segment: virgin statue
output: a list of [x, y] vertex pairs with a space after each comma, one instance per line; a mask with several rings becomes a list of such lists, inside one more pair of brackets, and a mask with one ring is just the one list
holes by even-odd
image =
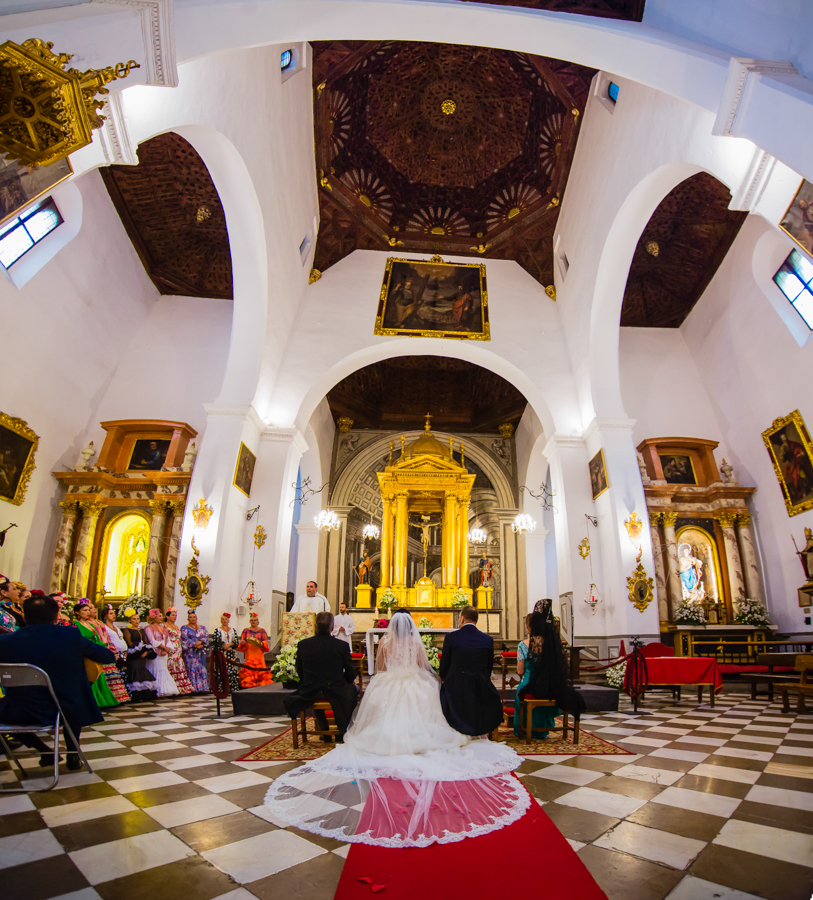
[[679, 566], [683, 598], [683, 602], [701, 603], [705, 598], [705, 589], [702, 579], [703, 562], [694, 556], [691, 545], [683, 542], [679, 547]]

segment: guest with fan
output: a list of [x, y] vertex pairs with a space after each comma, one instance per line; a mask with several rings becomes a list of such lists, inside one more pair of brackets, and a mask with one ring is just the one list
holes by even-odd
[[252, 668], [240, 670], [240, 682], [242, 688], [250, 688], [272, 683], [273, 678], [270, 672], [266, 670], [266, 664], [264, 655], [269, 649], [269, 640], [266, 631], [259, 626], [259, 619], [257, 613], [253, 612], [250, 615], [250, 626], [243, 630], [237, 649], [245, 654], [244, 663]]

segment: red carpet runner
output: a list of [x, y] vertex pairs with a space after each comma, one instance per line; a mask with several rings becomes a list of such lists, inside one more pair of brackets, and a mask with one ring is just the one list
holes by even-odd
[[607, 900], [606, 894], [601, 890], [583, 863], [535, 800], [526, 814], [520, 820], [505, 828], [482, 836], [448, 844], [433, 844], [426, 848], [391, 849], [358, 843], [351, 844], [334, 900], [358, 900], [380, 894], [383, 900], [415, 900], [419, 898], [472, 898], [498, 897], [516, 890], [518, 873], [523, 873], [521, 891], [523, 898], [572, 898], [576, 900]]

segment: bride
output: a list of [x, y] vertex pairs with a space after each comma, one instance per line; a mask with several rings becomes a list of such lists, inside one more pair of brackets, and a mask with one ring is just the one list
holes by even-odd
[[460, 734], [447, 724], [440, 705], [439, 680], [430, 665], [417, 629], [409, 613], [397, 612], [379, 645], [375, 673], [342, 743], [327, 754], [279, 777], [270, 787], [264, 803], [276, 817], [309, 831], [341, 840], [395, 847], [426, 846], [433, 842], [457, 841], [501, 828], [521, 817], [530, 805], [529, 796], [512, 773], [523, 760], [507, 745]]

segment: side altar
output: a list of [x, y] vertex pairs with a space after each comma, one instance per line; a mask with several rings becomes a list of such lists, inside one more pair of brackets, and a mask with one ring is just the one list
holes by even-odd
[[[432, 435], [428, 416], [424, 433], [408, 444], [401, 438], [400, 456], [394, 462], [392, 443], [389, 464], [377, 474], [383, 505], [381, 536], [380, 580], [377, 592], [367, 583], [356, 586], [357, 608], [373, 608], [386, 592], [393, 592], [400, 606], [431, 609], [450, 608], [455, 595], [472, 602], [473, 592], [468, 583], [469, 563], [469, 506], [475, 477], [465, 468], [464, 445], [460, 444], [460, 464], [454, 458], [454, 438], [450, 436], [448, 447]], [[412, 587], [408, 586], [408, 535], [410, 524], [420, 529], [424, 555], [424, 573]], [[441, 525], [442, 584], [438, 586], [427, 576], [426, 563], [430, 529]], [[490, 605], [489, 588], [481, 588], [477, 599], [481, 608]]]

